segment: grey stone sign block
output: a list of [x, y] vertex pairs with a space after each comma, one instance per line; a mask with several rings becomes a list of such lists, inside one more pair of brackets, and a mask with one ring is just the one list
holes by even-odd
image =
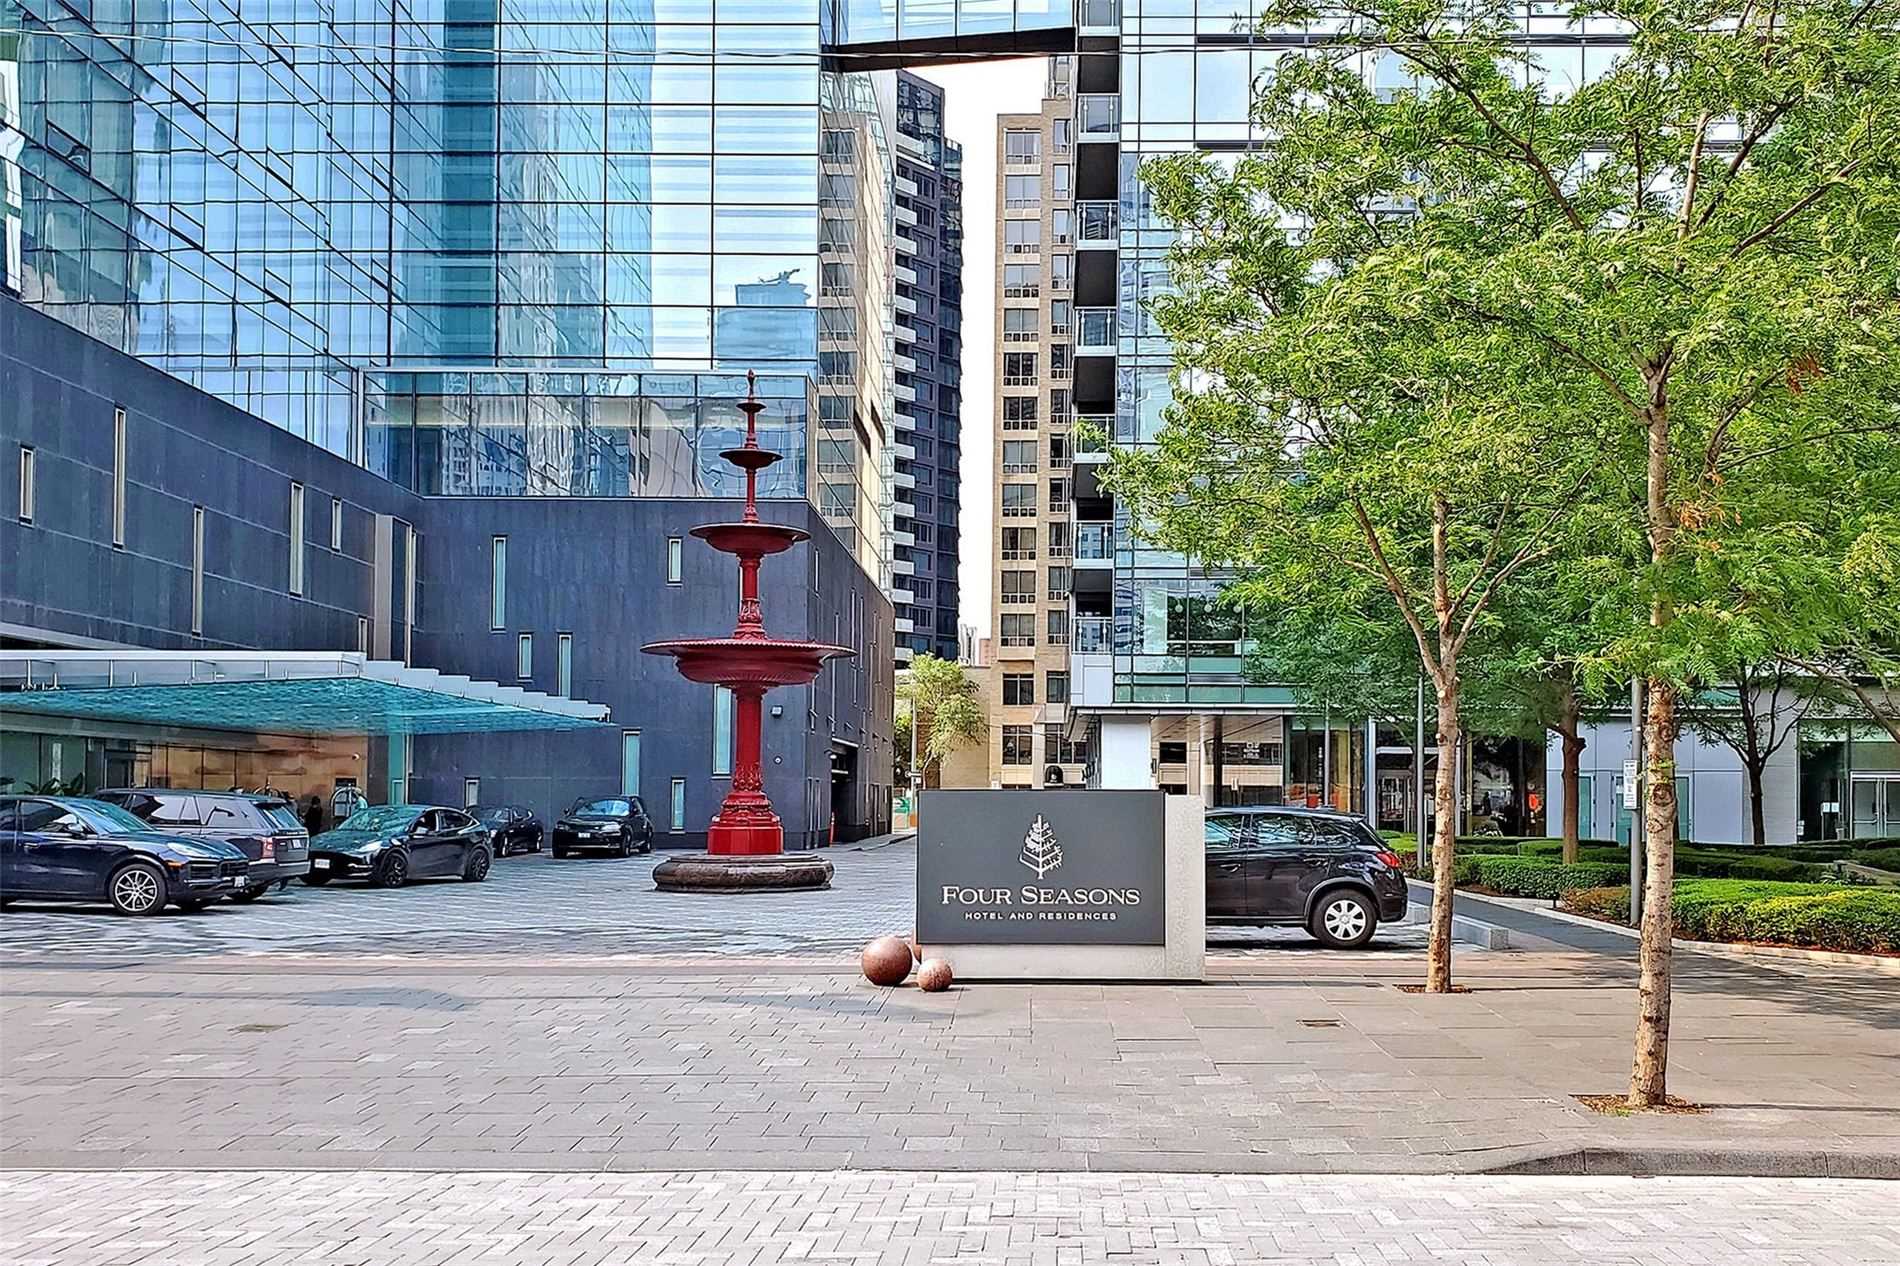
[[1166, 883], [1164, 847], [1164, 797], [1160, 791], [927, 791], [921, 795], [917, 861], [917, 935], [920, 942], [974, 945], [1161, 945], [1166, 943]]

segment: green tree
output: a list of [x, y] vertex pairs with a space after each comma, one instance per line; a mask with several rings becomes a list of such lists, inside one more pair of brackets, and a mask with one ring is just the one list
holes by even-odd
[[1806, 676], [1788, 662], [1738, 660], [1723, 679], [1706, 684], [1714, 688], [1684, 695], [1681, 708], [1685, 722], [1704, 742], [1729, 747], [1743, 766], [1749, 803], [1751, 840], [1757, 847], [1767, 843], [1763, 783], [1768, 762], [1793, 737], [1799, 721], [1823, 695], [1816, 679]]
[[[1630, 1104], [1653, 1107], [1666, 1097], [1677, 734], [1683, 690], [1720, 675], [1739, 641], [1768, 630], [1779, 645], [1835, 655], [1864, 642], [1826, 591], [1829, 542], [1814, 529], [1833, 476], [1892, 468], [1900, 378], [1896, 317], [1900, 63], [1895, 0], [1584, 0], [1570, 16], [1627, 32], [1629, 43], [1574, 91], [1541, 73], [1540, 52], [1516, 41], [1522, 6], [1499, 0], [1288, 0], [1262, 15], [1269, 27], [1314, 23], [1326, 39], [1282, 61], [1261, 89], [1256, 112], [1270, 144], [1223, 176], [1174, 161], [1156, 172], [1157, 206], [1182, 224], [1183, 298], [1160, 304], [1164, 325], [1182, 339], [1189, 429], [1206, 430], [1196, 388], [1248, 412], [1274, 408], [1329, 426], [1339, 406], [1373, 421], [1324, 451], [1356, 453], [1359, 471], [1341, 481], [1361, 501], [1364, 539], [1427, 513], [1439, 555], [1466, 567], [1543, 548], [1520, 514], [1533, 487], [1569, 491], [1574, 459], [1590, 458], [1589, 501], [1624, 508], [1642, 540], [1618, 602], [1644, 613], [1580, 661], [1593, 680], [1637, 674], [1647, 685], [1643, 827], [1647, 872]], [[1453, 723], [1461, 619], [1432, 626], [1402, 602]], [[1495, 551], [1464, 552], [1484, 502], [1505, 507]], [[1384, 493], [1369, 450], [1411, 471], [1412, 502]], [[1414, 447], [1425, 416], [1474, 438]], [[1489, 594], [1488, 581], [1434, 586], [1441, 599]], [[1320, 471], [1294, 496], [1315, 499], [1337, 484]], [[1441, 489], [1471, 506], [1464, 519], [1440, 506]], [[1308, 348], [1278, 338], [1296, 324], [1315, 337]], [[1417, 338], [1367, 324], [1397, 322], [1430, 332]], [[1431, 465], [1462, 460], [1466, 485]], [[1283, 355], [1287, 365], [1257, 372], [1262, 354]], [[1410, 595], [1416, 581], [1402, 571], [1388, 585]], [[1198, 297], [1213, 300], [1199, 317], [1180, 310]], [[1400, 553], [1417, 569], [1423, 543]], [[1163, 461], [1184, 451], [1163, 436]]]
[[[1764, 628], [1781, 644], [1839, 658], [1882, 650], [1840, 624], [1848, 604], [1828, 598], [1830, 540], [1814, 527], [1832, 475], [1892, 469], [1900, 378], [1897, 157], [1900, 153], [1900, 0], [1619, 0], [1571, 5], [1571, 18], [1626, 31], [1629, 44], [1581, 88], [1552, 81], [1538, 52], [1517, 42], [1523, 6], [1499, 0], [1287, 0], [1266, 7], [1264, 25], [1326, 31], [1261, 83], [1255, 112], [1268, 144], [1224, 170], [1188, 157], [1150, 165], [1155, 207], [1181, 230], [1170, 264], [1179, 291], [1154, 307], [1180, 358], [1169, 431], [1122, 476], [1171, 545], [1245, 566], [1264, 598], [1307, 602], [1375, 580], [1392, 594], [1438, 691], [1440, 743], [1458, 736], [1462, 652], [1491, 619], [1493, 597], [1565, 533], [1569, 509], [1603, 508], [1599, 530], [1641, 534], [1615, 603], [1645, 612], [1578, 661], [1590, 680], [1645, 678], [1644, 926], [1629, 1104], [1654, 1107], [1666, 1098], [1679, 699]], [[1432, 987], [1448, 984], [1448, 964], [1434, 954]], [[1440, 776], [1440, 837], [1453, 789]]]
[[[906, 751], [915, 743], [918, 769], [904, 772], [921, 776], [926, 786], [936, 776], [944, 759], [961, 748], [985, 741], [988, 728], [984, 708], [975, 686], [959, 663], [924, 653], [913, 658], [908, 667], [900, 673], [897, 688], [899, 719]], [[908, 730], [915, 725], [914, 741]]]

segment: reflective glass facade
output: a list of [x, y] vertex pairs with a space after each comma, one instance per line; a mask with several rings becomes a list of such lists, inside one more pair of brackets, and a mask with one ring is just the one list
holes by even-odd
[[[766, 374], [793, 461], [775, 491], [812, 498], [875, 574], [887, 556], [884, 482], [890, 393], [888, 244], [892, 75], [830, 72], [820, 66], [821, 0], [330, 0], [270, 7], [233, 0], [0, 0], [0, 286], [34, 306], [314, 442], [427, 492], [558, 493], [712, 486], [704, 476], [604, 474], [616, 465], [693, 469], [670, 438], [651, 454], [624, 439], [654, 418], [653, 433], [718, 431], [743, 369]], [[436, 444], [463, 417], [481, 439]]]

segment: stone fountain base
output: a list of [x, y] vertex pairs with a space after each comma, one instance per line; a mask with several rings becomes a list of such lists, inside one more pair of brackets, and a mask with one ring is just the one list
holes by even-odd
[[652, 870], [656, 889], [671, 892], [722, 893], [827, 889], [830, 885], [834, 869], [831, 861], [811, 853], [788, 853], [748, 856], [723, 854], [695, 853], [668, 857]]

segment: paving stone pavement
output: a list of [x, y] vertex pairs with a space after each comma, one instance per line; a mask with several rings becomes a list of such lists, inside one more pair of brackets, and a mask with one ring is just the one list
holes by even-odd
[[[520, 953], [541, 954], [797, 957], [828, 954], [835, 962], [873, 936], [909, 928], [913, 923], [914, 846], [902, 840], [878, 848], [840, 847], [826, 852], [836, 868], [829, 893], [757, 893], [733, 902], [654, 890], [651, 869], [665, 854], [624, 859], [581, 857], [557, 861], [545, 854], [520, 854], [498, 862], [486, 882], [430, 881], [389, 892], [351, 883], [314, 888], [298, 884], [250, 905], [222, 902], [199, 914], [126, 920], [106, 908], [20, 903], [0, 916], [0, 964], [61, 954], [98, 960], [208, 955]], [[1304, 932], [1293, 929], [1220, 929], [1209, 940], [1216, 952], [1238, 953], [1284, 945], [1311, 945]], [[1419, 949], [1427, 933], [1419, 924], [1382, 927], [1374, 944], [1382, 950]]]
[[796, 1261], [881, 1266], [1085, 1266], [1116, 1262], [1217, 1266], [1270, 1263], [1652, 1266], [1656, 1263], [1846, 1266], [1900, 1261], [1891, 1185], [1837, 1180], [1718, 1180], [1454, 1177], [1383, 1179], [1136, 1174], [1101, 1176], [994, 1173], [703, 1173], [660, 1175], [551, 1175], [531, 1173], [253, 1173], [14, 1173], [0, 1176], [0, 1266], [295, 1266], [434, 1266], [438, 1263], [558, 1263], [562, 1266], [747, 1266]]

